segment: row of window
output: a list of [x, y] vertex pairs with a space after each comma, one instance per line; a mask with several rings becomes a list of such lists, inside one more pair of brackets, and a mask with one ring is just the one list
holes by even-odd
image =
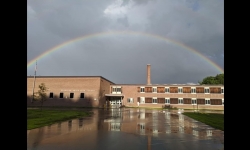
[[[54, 98], [54, 93], [52, 92], [49, 93], [49, 98]], [[65, 94], [61, 92], [59, 95], [59, 98], [65, 98], [64, 95]], [[74, 98], [75, 94], [74, 93], [70, 93], [69, 96], [69, 98]], [[79, 97], [82, 98], [84, 98], [84, 93], [80, 93]], [[67, 97], [66, 96], [66, 98], [67, 98]]]
[[119, 86], [120, 87], [113, 86], [112, 89], [112, 93], [121, 93], [121, 87]]
[[[197, 99], [195, 98], [156, 98], [158, 97], [149, 98], [141, 97], [137, 100], [141, 103], [149, 103], [156, 104], [161, 103], [170, 104], [188, 104], [197, 105]], [[212, 101], [212, 105], [224, 105], [224, 99], [211, 99], [211, 100], [208, 98], [204, 98], [206, 99], [198, 99], [199, 101], [198, 105], [199, 104], [211, 105], [211, 101]], [[128, 98], [127, 101], [129, 103], [134, 103], [134, 102], [133, 98]], [[184, 102], [185, 99], [185, 103]]]
[[[138, 87], [138, 92], [143, 93], [191, 93], [193, 94], [200, 93], [211, 94], [209, 93], [218, 94], [224, 94], [224, 87]], [[121, 94], [122, 92], [122, 87], [120, 86], [112, 86], [111, 89], [111, 93], [114, 94]]]
[[[207, 94], [212, 93], [219, 93], [224, 94], [224, 88], [211, 88], [212, 91], [210, 93], [210, 88], [208, 87], [201, 88], [199, 87], [197, 88], [198, 90], [197, 92], [196, 88], [197, 87], [185, 87], [185, 91], [183, 91], [183, 87], [172, 87], [171, 86], [172, 90], [170, 90], [170, 87], [145, 87], [147, 88], [143, 87], [140, 87], [140, 91], [138, 92], [142, 93], [146, 93], [144, 92], [149, 93], [165, 93], [163, 92], [168, 93], [192, 93], [194, 94], [199, 93], [203, 93]], [[165, 88], [165, 92], [164, 90]]]

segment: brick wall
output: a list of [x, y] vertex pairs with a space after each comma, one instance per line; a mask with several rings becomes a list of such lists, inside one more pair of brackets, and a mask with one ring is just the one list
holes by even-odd
[[[101, 89], [103, 90], [109, 89], [109, 84], [110, 82], [100, 77], [37, 77], [36, 79], [34, 92], [37, 92], [39, 88], [38, 87], [41, 83], [45, 83], [45, 86], [48, 87], [47, 95], [48, 97], [50, 92], [53, 92], [53, 98], [49, 98], [45, 101], [43, 105], [46, 106], [64, 106], [85, 107], [98, 107], [100, 102], [104, 99], [101, 95], [100, 91]], [[40, 104], [39, 102], [35, 102], [31, 103], [32, 98], [34, 78], [27, 78], [27, 106], [39, 106]], [[64, 94], [63, 98], [59, 98], [59, 94], [62, 92]], [[70, 93], [74, 93], [74, 98], [69, 98], [70, 94]], [[82, 100], [80, 97], [80, 93], [84, 93], [84, 97]], [[108, 90], [106, 91], [109, 92]]]

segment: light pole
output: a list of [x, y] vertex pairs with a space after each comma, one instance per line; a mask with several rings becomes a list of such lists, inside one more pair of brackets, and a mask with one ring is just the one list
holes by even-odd
[[36, 76], [37, 64], [37, 60], [36, 62], [35, 71], [34, 76], [33, 89], [33, 94], [32, 98], [31, 103], [33, 103], [34, 97], [34, 92], [35, 84]]

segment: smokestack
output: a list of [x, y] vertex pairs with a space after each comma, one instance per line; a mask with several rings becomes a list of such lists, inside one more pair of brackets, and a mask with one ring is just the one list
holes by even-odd
[[150, 77], [151, 79], [150, 73], [150, 69], [151, 65], [149, 64], [147, 64], [147, 83], [148, 85], [152, 83], [151, 82]]

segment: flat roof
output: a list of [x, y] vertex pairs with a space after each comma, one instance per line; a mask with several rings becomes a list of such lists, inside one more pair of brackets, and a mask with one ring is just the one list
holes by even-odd
[[[36, 78], [101, 78], [105, 80], [114, 84], [115, 84], [115, 83], [101, 76], [36, 76]], [[27, 78], [34, 78], [34, 76], [27, 76]]]
[[[169, 86], [199, 86], [203, 87], [210, 86], [216, 86], [214, 87], [219, 86], [217, 87], [225, 86], [221, 84], [217, 85], [212, 85], [208, 84], [210, 85], [202, 84], [204, 85], [196, 84], [116, 84], [113, 82], [101, 76], [36, 76], [36, 78], [101, 78], [107, 81], [112, 83], [113, 85], [118, 86], [143, 86], [147, 87], [160, 86], [166, 86], [164, 87]], [[27, 76], [27, 78], [34, 78], [34, 76]]]

